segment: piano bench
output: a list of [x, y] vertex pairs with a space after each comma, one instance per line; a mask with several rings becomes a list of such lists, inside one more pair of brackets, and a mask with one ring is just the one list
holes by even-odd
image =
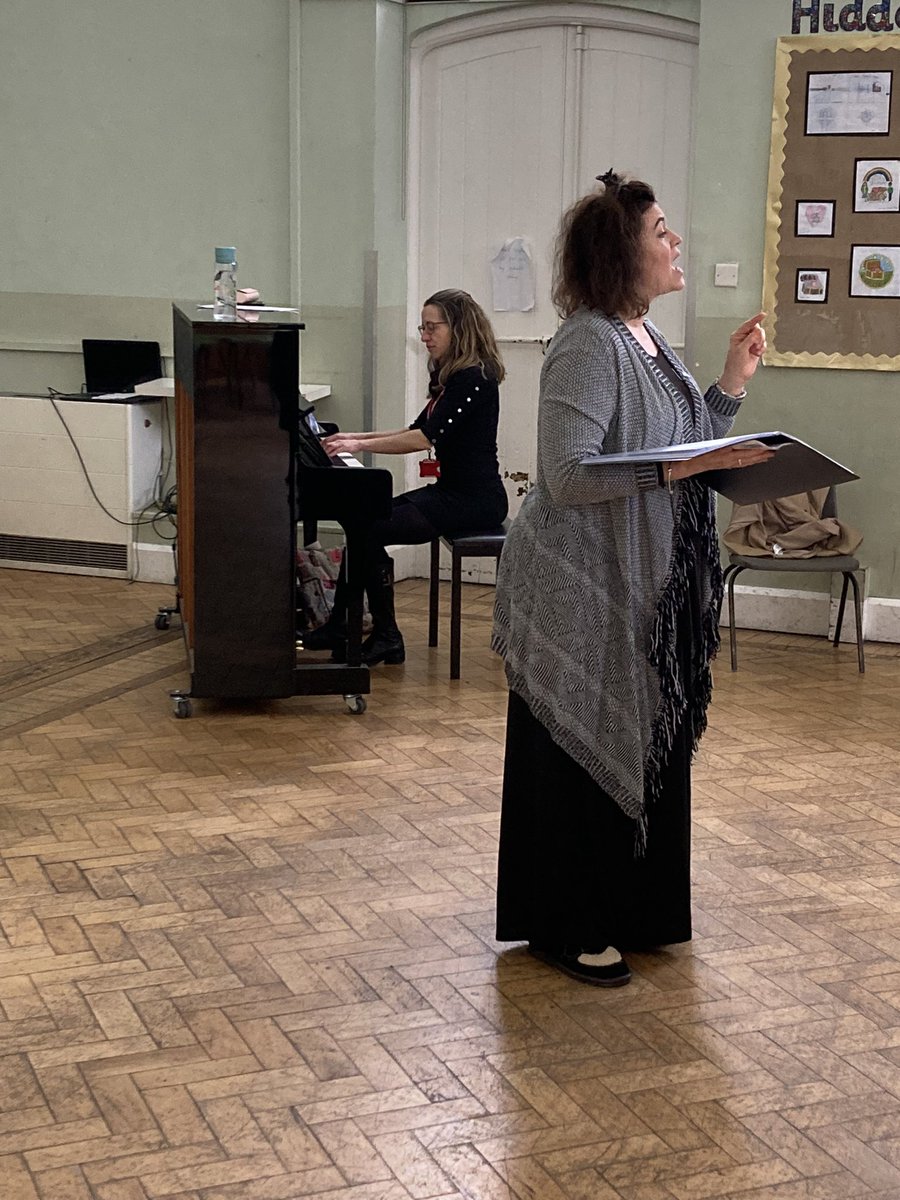
[[451, 554], [450, 677], [454, 680], [460, 678], [461, 607], [462, 589], [462, 559], [467, 558], [493, 558], [499, 562], [510, 523], [507, 519], [500, 528], [454, 535], [442, 535], [431, 542], [429, 601], [429, 647], [438, 646], [439, 584], [440, 547], [442, 542]]

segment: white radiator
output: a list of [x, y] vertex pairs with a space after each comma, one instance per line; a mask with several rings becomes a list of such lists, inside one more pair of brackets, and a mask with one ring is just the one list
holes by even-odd
[[163, 402], [124, 403], [60, 400], [54, 401], [70, 429], [96, 493], [112, 517], [103, 512], [92, 495], [75, 450], [48, 397], [0, 396], [0, 566], [131, 578], [134, 573], [139, 531], [128, 525], [153, 498], [163, 450]]

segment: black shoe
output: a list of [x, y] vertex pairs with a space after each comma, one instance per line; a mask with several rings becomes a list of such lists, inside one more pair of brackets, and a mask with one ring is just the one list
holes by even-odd
[[615, 987], [627, 985], [631, 978], [630, 970], [618, 951], [611, 947], [605, 947], [600, 951], [587, 952], [571, 947], [552, 949], [529, 943], [529, 952], [535, 957], [579, 981], [601, 987]]
[[405, 648], [403, 638], [398, 629], [393, 632], [373, 632], [362, 644], [362, 662], [370, 667], [383, 662], [388, 665], [399, 665], [405, 661]]
[[347, 658], [347, 638], [346, 631], [327, 623], [312, 630], [300, 633], [303, 650], [314, 651], [331, 650], [331, 660], [337, 662], [345, 662]]

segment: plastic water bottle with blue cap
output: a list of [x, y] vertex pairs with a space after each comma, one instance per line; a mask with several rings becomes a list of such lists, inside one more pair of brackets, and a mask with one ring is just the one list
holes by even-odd
[[213, 316], [215, 320], [235, 320], [237, 316], [236, 299], [236, 275], [237, 267], [235, 247], [215, 247], [215, 263]]

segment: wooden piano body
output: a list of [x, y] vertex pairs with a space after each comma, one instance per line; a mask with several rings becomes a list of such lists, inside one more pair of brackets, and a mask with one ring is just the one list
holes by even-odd
[[[190, 698], [246, 699], [328, 694], [345, 696], [352, 712], [365, 709], [361, 697], [370, 691], [369, 670], [360, 660], [362, 609], [362, 549], [366, 523], [390, 511], [391, 477], [387, 470], [297, 467], [299, 396], [299, 335], [303, 323], [287, 314], [250, 313], [251, 320], [220, 322], [192, 303], [174, 305], [175, 390], [178, 497], [177, 587], [190, 673], [190, 688], [172, 692], [176, 716], [190, 716]], [[347, 664], [335, 664], [298, 653], [296, 633], [296, 552], [298, 519], [310, 530], [317, 520], [337, 520], [345, 530], [351, 599]]]

